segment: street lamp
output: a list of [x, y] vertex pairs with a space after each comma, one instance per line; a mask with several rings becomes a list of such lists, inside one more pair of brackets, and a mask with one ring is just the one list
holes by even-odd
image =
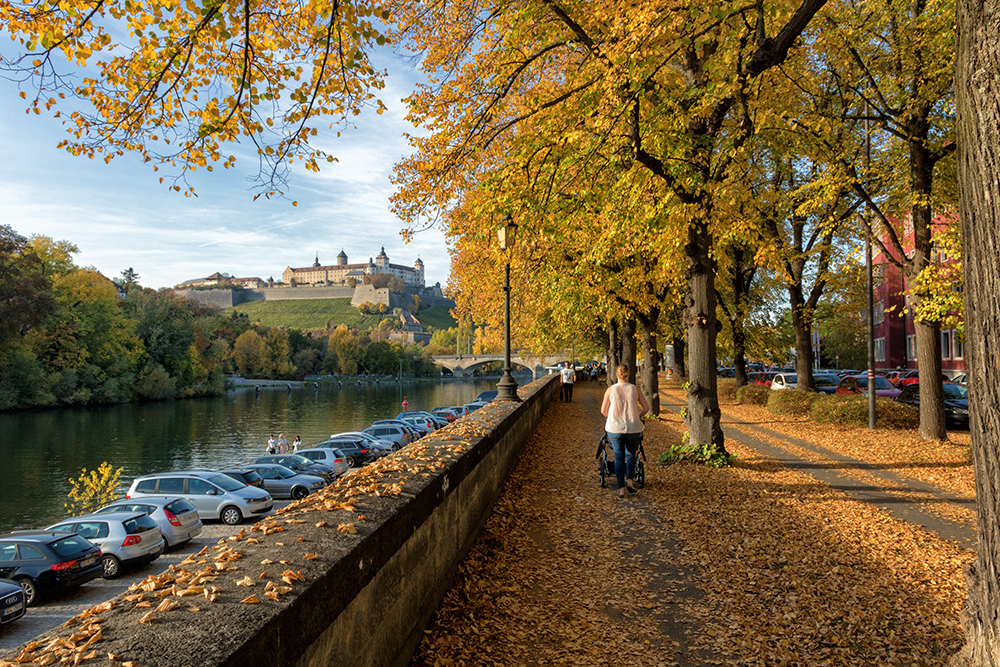
[[510, 321], [510, 272], [509, 251], [514, 245], [517, 226], [508, 212], [503, 219], [503, 225], [497, 231], [501, 249], [505, 254], [504, 292], [505, 296], [505, 364], [502, 377], [497, 385], [497, 400], [520, 401], [517, 392], [517, 383], [511, 375], [511, 344]]

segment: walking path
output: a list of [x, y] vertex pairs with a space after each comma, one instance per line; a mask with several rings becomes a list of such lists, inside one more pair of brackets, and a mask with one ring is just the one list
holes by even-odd
[[956, 620], [965, 598], [961, 566], [972, 558], [971, 499], [880, 465], [848, 456], [820, 444], [823, 427], [811, 426], [817, 438], [791, 436], [772, 423], [781, 419], [761, 409], [755, 419], [724, 418], [729, 450], [739, 456], [733, 468], [718, 470], [687, 464], [663, 466], [654, 463], [658, 454], [681, 442], [683, 423], [668, 412], [682, 405], [683, 392], [678, 385], [661, 386], [664, 416], [646, 424], [647, 487], [636, 496], [618, 500], [613, 485], [600, 489], [594, 456], [603, 425], [598, 409], [604, 386], [580, 383], [571, 404], [554, 403], [528, 445], [519, 466], [414, 658], [413, 665], [579, 665], [630, 664], [680, 666], [715, 664], [860, 665], [941, 665], [964, 641]]

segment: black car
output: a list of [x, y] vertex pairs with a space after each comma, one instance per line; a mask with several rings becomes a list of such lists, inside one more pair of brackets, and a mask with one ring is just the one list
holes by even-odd
[[339, 450], [346, 456], [349, 467], [358, 467], [373, 460], [376, 456], [372, 450], [369, 441], [363, 438], [347, 436], [340, 436], [314, 445], [315, 448], [334, 448]]
[[22, 616], [26, 613], [26, 596], [20, 585], [13, 581], [8, 579], [0, 579], [0, 625], [13, 621]]
[[264, 484], [263, 479], [256, 470], [245, 468], [226, 470], [217, 471], [249, 486], [253, 486], [264, 490]]
[[78, 535], [55, 531], [19, 531], [0, 538], [0, 576], [17, 582], [24, 592], [27, 606], [34, 606], [43, 595], [77, 586], [103, 576], [103, 567], [100, 548]]
[[[964, 429], [969, 429], [968, 388], [962, 385], [950, 383], [943, 383], [944, 399], [944, 409], [947, 424], [953, 428]], [[896, 400], [919, 408], [919, 383], [905, 385]]]
[[488, 390], [482, 392], [476, 396], [473, 402], [491, 402], [496, 398], [498, 394], [498, 390]]

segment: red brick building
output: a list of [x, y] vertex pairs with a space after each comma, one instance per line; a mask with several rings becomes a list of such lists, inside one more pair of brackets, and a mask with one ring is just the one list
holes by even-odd
[[[873, 267], [875, 279], [874, 298], [874, 318], [875, 364], [876, 371], [887, 371], [899, 368], [906, 370], [918, 370], [914, 322], [909, 302], [906, 282], [901, 270], [874, 246]], [[965, 372], [964, 348], [960, 330], [941, 327], [942, 372], [950, 377]], [[913, 234], [912, 224], [908, 218], [904, 225], [904, 247], [912, 248]], [[932, 262], [953, 263], [953, 259], [936, 250], [932, 255]], [[937, 224], [955, 224], [953, 218], [938, 216], [934, 219]], [[961, 290], [961, 285], [956, 285], [954, 289]]]

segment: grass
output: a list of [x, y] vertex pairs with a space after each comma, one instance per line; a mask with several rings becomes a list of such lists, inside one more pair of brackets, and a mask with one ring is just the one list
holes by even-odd
[[280, 326], [304, 330], [325, 329], [343, 324], [350, 328], [366, 331], [374, 329], [384, 316], [378, 315], [364, 315], [350, 305], [350, 299], [346, 298], [318, 299], [257, 301], [245, 302], [225, 311], [245, 313], [251, 320], [258, 321], [267, 326]]
[[426, 309], [417, 314], [417, 319], [426, 329], [432, 327], [436, 330], [447, 329], [452, 328], [457, 326], [457, 322], [452, 316], [449, 308], [441, 306], [435, 306]]

